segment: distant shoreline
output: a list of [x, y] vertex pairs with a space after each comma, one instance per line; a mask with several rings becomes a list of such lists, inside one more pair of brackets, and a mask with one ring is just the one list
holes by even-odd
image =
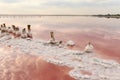
[[39, 15], [40, 14], [36, 15], [38, 14], [34, 15], [30, 14], [32, 15], [28, 14], [0, 14], [0, 16], [91, 16], [89, 15], [79, 15], [69, 14], [71, 15], [66, 14], [62, 15], [63, 14], [52, 14], [54, 15], [50, 14], [41, 14]]
[[102, 15], [104, 14], [94, 15], [82, 15], [68, 14], [63, 14], [65, 15], [61, 14], [32, 14], [34, 15], [30, 14], [0, 14], [0, 17], [20, 17], [29, 16], [33, 17], [36, 16], [40, 17], [45, 16], [74, 16], [72, 17], [77, 16], [89, 16], [103, 18], [114, 18], [119, 19], [120, 18], [120, 14], [110, 14]]
[[108, 15], [91, 15], [95, 17], [99, 17], [110, 18], [115, 18], [119, 19], [120, 18], [120, 14], [112, 14], [114, 15], [110, 14], [106, 14]]

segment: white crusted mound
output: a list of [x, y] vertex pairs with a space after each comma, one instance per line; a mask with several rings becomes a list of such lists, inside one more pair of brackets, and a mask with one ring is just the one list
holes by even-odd
[[74, 46], [75, 44], [72, 40], [68, 40], [70, 41], [67, 41], [67, 46]]
[[88, 53], [93, 52], [94, 48], [92, 44], [87, 44], [87, 45], [84, 50], [84, 51]]
[[[59, 46], [55, 46], [47, 43], [47, 41], [39, 40], [35, 40], [19, 39], [12, 39], [8, 36], [3, 36], [5, 37], [0, 38], [0, 46], [9, 46], [13, 48], [14, 49], [18, 49], [22, 52], [29, 54], [36, 55], [40, 55], [45, 57], [43, 58], [47, 61], [61, 66], [64, 65], [75, 68], [68, 73], [77, 80], [120, 80], [120, 64], [112, 60], [106, 60], [95, 57], [94, 53], [84, 53], [80, 51], [69, 50], [65, 48], [59, 48]], [[86, 73], [82, 74], [82, 70], [88, 72], [92, 74], [88, 74]]]

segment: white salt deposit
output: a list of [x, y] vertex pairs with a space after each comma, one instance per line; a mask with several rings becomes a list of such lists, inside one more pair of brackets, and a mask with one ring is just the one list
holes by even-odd
[[[68, 73], [77, 80], [120, 80], [120, 64], [115, 61], [111, 60], [100, 59], [100, 58], [95, 57], [95, 53], [85, 53], [81, 51], [67, 50], [69, 49], [63, 48], [59, 48], [59, 46], [49, 44], [47, 41], [39, 40], [34, 40], [18, 39], [11, 39], [10, 36], [5, 36], [0, 38], [0, 47], [5, 46], [9, 46], [15, 50], [18, 49], [22, 52], [27, 54], [38, 55], [38, 56], [40, 55], [44, 57], [44, 60], [48, 61], [48, 62], [56, 64], [61, 66], [64, 65], [68, 66], [74, 68]], [[91, 73], [91, 75], [87, 74], [83, 74], [82, 75], [81, 70], [89, 71], [87, 72]], [[74, 43], [70, 41], [69, 43], [73, 45]], [[1, 48], [0, 50], [1, 52]]]
[[72, 40], [68, 40], [70, 41], [67, 41], [67, 46], [74, 46], [75, 44]]
[[93, 52], [93, 48], [94, 48], [92, 44], [90, 43], [88, 43], [84, 50], [85, 52], [90, 53], [88, 52]]

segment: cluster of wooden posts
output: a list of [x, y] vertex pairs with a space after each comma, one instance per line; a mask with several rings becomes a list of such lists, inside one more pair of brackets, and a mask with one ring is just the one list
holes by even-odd
[[[84, 50], [84, 52], [89, 53], [93, 52], [93, 48], [94, 48], [92, 44], [91, 43], [90, 41], [86, 46]], [[57, 45], [55, 44], [61, 45], [62, 43], [62, 41], [57, 42], [55, 41], [54, 32], [50, 32], [51, 38], [50, 44], [52, 44]], [[76, 44], [72, 41], [68, 41], [66, 45], [72, 47], [76, 46], [74, 45]]]
[[[18, 27], [14, 25], [10, 26], [12, 27], [7, 27], [5, 23], [3, 23], [2, 25], [1, 23], [0, 30], [0, 37], [5, 37], [3, 36], [9, 35], [11, 40], [11, 38], [17, 38], [28, 39], [32, 39], [33, 37], [31, 31], [31, 25], [27, 25], [27, 28], [23, 28], [21, 31], [20, 27]], [[52, 31], [51, 30], [50, 35], [51, 38], [49, 43], [53, 45], [57, 45], [62, 44], [62, 41], [56, 41], [54, 36], [54, 32]]]
[[[31, 25], [27, 25], [27, 29], [25, 28], [24, 27], [21, 31], [20, 28], [21, 27], [18, 27], [14, 25], [13, 25], [10, 27], [6, 27], [6, 24], [5, 23], [1, 25], [0, 30], [0, 37], [2, 37], [8, 35], [12, 37], [10, 38], [17, 38], [28, 39], [32, 39], [33, 37], [32, 36], [31, 29]], [[60, 46], [62, 46], [62, 43], [64, 42], [60, 41], [56, 41], [55, 38], [54, 33], [52, 30], [50, 33], [51, 40], [50, 38], [49, 44]], [[92, 52], [93, 50], [93, 45], [89, 42], [85, 48], [85, 50], [83, 51], [88, 52]], [[75, 46], [75, 43], [72, 41], [68, 41], [67, 44], [67, 46], [73, 46], [71, 47]]]
[[26, 38], [31, 38], [29, 39], [34, 38], [32, 36], [31, 29], [31, 25], [27, 25], [27, 31], [26, 28], [23, 28], [21, 32], [20, 29], [20, 28], [14, 25], [10, 26], [12, 27], [7, 27], [5, 23], [3, 23], [2, 25], [1, 23], [0, 32], [0, 37], [2, 37], [6, 35], [11, 35], [13, 39], [14, 38], [21, 38], [25, 39]]

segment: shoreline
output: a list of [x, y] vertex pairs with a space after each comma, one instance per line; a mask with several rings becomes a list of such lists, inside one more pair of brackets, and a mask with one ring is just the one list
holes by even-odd
[[105, 18], [113, 18], [120, 19], [120, 15], [90, 15], [94, 17]]
[[[55, 45], [52, 46], [48, 44], [49, 45], [44, 44], [47, 42], [43, 40], [34, 40], [18, 39], [12, 39], [8, 40], [3, 40], [2, 43], [0, 43], [1, 46], [6, 45], [12, 47], [14, 49], [18, 49], [24, 54], [39, 55], [44, 57], [44, 60], [50, 63], [56, 64], [56, 65], [72, 67], [75, 68], [69, 72], [69, 75], [76, 79], [90, 80], [93, 79], [101, 79], [106, 78], [106, 80], [115, 80], [119, 79], [119, 75], [118, 75], [120, 72], [119, 73], [120, 64], [113, 60], [108, 60], [102, 59], [95, 57], [95, 53], [84, 53], [81, 51], [71, 50], [63, 48], [59, 48], [58, 46], [53, 46]], [[112, 73], [113, 76], [111, 77], [109, 73], [109, 72], [113, 71], [113, 70], [118, 72], [117, 73]], [[85, 71], [85, 74], [80, 73], [82, 72], [80, 71]], [[88, 72], [92, 74], [93, 75], [86, 74]], [[100, 73], [103, 73], [104, 71], [104, 75]], [[107, 67], [107, 71], [106, 69]]]
[[[56, 65], [52, 63], [50, 63], [44, 60], [42, 56], [38, 55], [28, 54], [23, 53], [18, 49], [13, 49], [9, 46], [3, 46], [5, 47], [0, 47], [0, 63], [1, 61], [0, 70], [0, 74], [1, 72], [0, 77], [1, 75], [0, 79], [2, 80], [6, 79], [13, 80], [35, 80], [33, 79], [38, 80], [52, 80], [54, 79], [59, 80], [63, 79], [61, 80], [76, 80], [72, 78], [68, 73], [72, 68], [70, 68], [67, 66], [62, 66]], [[6, 65], [3, 67], [1, 66]], [[7, 72], [4, 72], [5, 71]], [[8, 73], [10, 74], [7, 74]]]

